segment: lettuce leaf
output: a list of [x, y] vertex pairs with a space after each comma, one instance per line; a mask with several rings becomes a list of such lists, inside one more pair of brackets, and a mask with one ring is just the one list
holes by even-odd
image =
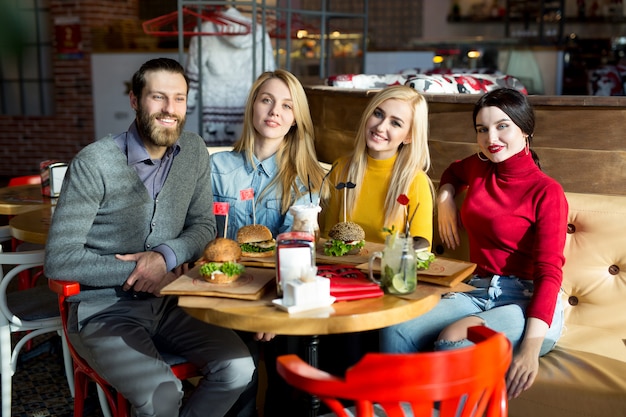
[[340, 240], [334, 240], [330, 239], [324, 247], [324, 251], [325, 255], [330, 256], [342, 256], [344, 255], [353, 249], [358, 248], [362, 248], [364, 245], [364, 241], [361, 241], [356, 244], [347, 244]]
[[229, 276], [238, 275], [242, 274], [245, 270], [245, 266], [234, 262], [230, 262], [218, 263], [211, 262], [201, 265], [199, 272], [203, 275], [210, 275], [214, 272], [221, 272]]
[[258, 246], [245, 243], [240, 245], [242, 252], [253, 252], [257, 253], [268, 252], [276, 249], [273, 247], [263, 248]]
[[429, 252], [421, 252], [417, 254], [416, 255], [416, 266], [418, 270], [426, 270], [435, 259], [435, 255], [433, 253]]

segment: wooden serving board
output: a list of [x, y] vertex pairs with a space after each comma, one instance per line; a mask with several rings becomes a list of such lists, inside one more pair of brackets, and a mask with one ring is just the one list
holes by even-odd
[[275, 255], [274, 255], [270, 257], [261, 258], [247, 257], [242, 257], [238, 262], [246, 266], [258, 268], [276, 268], [276, 262]]
[[199, 275], [199, 267], [198, 265], [163, 288], [161, 294], [207, 296], [253, 300], [259, 300], [266, 291], [275, 285], [275, 270], [247, 267], [244, 273], [234, 282], [225, 284], [214, 284], [206, 281]]
[[[426, 282], [449, 287], [454, 287], [469, 278], [475, 269], [477, 264], [443, 257], [436, 257], [427, 270], [418, 270], [418, 281]], [[380, 264], [380, 260], [377, 258], [373, 265], [373, 272], [379, 275], [381, 269]], [[368, 263], [364, 263], [356, 266], [356, 268], [368, 273], [369, 269]]]
[[[316, 246], [316, 264], [329, 264], [333, 265], [337, 264], [355, 266], [359, 264], [367, 263], [371, 254], [376, 251], [382, 251], [384, 247], [383, 244], [367, 242], [358, 255], [330, 256], [324, 254], [324, 245], [326, 239], [321, 238]], [[238, 261], [242, 264], [251, 267], [264, 268], [276, 268], [276, 258], [274, 256], [265, 258], [243, 257]]]

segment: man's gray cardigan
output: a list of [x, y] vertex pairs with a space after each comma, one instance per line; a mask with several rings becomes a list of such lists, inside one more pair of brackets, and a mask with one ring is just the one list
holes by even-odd
[[202, 139], [196, 134], [185, 132], [180, 137], [180, 152], [175, 157], [168, 176], [157, 198], [153, 200], [135, 170], [128, 166], [126, 156], [118, 147], [110, 135], [83, 148], [70, 163], [54, 213], [46, 246], [45, 273], [49, 278], [78, 281], [81, 285], [81, 293], [71, 301], [97, 298], [102, 301], [130, 297], [120, 289], [135, 266], [135, 262], [126, 262], [115, 259], [115, 255], [148, 251], [160, 244], [167, 244], [176, 255], [177, 265], [198, 259], [207, 243], [215, 237], [216, 231], [208, 151]]

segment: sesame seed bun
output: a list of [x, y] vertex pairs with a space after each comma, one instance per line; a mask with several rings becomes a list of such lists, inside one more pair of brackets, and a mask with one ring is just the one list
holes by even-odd
[[247, 225], [240, 228], [237, 233], [237, 241], [241, 248], [242, 256], [256, 258], [265, 258], [274, 256], [276, 243], [269, 228], [260, 224], [254, 224], [252, 225]]
[[355, 241], [360, 241], [365, 239], [365, 233], [361, 226], [356, 223], [349, 221], [336, 223], [329, 231], [328, 234], [329, 238], [346, 242]]
[[[336, 223], [329, 231], [328, 234], [329, 240], [325, 243], [330, 249], [333, 245], [333, 241], [343, 242], [344, 245], [350, 248], [352, 248], [340, 254], [343, 255], [359, 255], [365, 239], [365, 233], [361, 226], [356, 223], [349, 221]], [[335, 256], [339, 255], [330, 251], [326, 248], [325, 253]]]
[[217, 266], [217, 270], [212, 273], [203, 273], [201, 266], [200, 271], [200, 276], [207, 282], [215, 284], [224, 284], [236, 281], [241, 274], [235, 274], [231, 275], [221, 272], [220, 267], [227, 262], [232, 262], [236, 263], [241, 257], [241, 249], [238, 243], [231, 239], [218, 237], [206, 245], [203, 255], [196, 263], [196, 265], [213, 264]]
[[266, 226], [259, 224], [254, 224], [250, 225], [247, 225], [240, 228], [237, 233], [237, 242], [240, 244], [261, 242], [270, 240], [273, 238], [270, 230]]
[[241, 249], [238, 243], [233, 240], [221, 237], [220, 236], [207, 244], [204, 251], [204, 260], [207, 262], [221, 262], [236, 261], [241, 258]]

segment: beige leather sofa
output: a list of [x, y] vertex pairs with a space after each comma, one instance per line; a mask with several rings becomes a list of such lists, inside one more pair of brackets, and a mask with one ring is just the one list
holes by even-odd
[[[518, 398], [509, 402], [509, 417], [609, 417], [626, 416], [626, 196], [617, 196], [577, 193], [566, 193], [569, 205], [568, 230], [565, 252], [566, 259], [563, 282], [563, 298], [565, 309], [565, 327], [564, 332], [555, 349], [540, 359], [539, 375], [532, 387]], [[436, 236], [433, 248], [443, 255], [465, 258], [467, 253], [466, 246], [451, 252], [446, 250]]]
[[[537, 116], [534, 148], [541, 157], [543, 169], [563, 185], [569, 204], [569, 230], [565, 253], [564, 282], [565, 330], [555, 350], [540, 359], [539, 375], [531, 388], [509, 404], [511, 417], [626, 417], [626, 187], [626, 144], [623, 132], [626, 115], [626, 97], [552, 96], [530, 96]], [[329, 163], [350, 150], [361, 113], [376, 90], [343, 89], [315, 86], [306, 88], [316, 131], [316, 147], [318, 158]], [[429, 144], [432, 161], [431, 178], [438, 179], [450, 162], [476, 151], [475, 136], [472, 130], [471, 113], [476, 98], [469, 95], [426, 95], [429, 106]], [[433, 246], [440, 255], [467, 260], [467, 240], [464, 247], [453, 251], [446, 250], [435, 235]]]
[[540, 373], [533, 387], [518, 399], [511, 401], [510, 416], [546, 416], [626, 416], [626, 197], [601, 195], [568, 193], [567, 197], [570, 207], [568, 219], [568, 235], [565, 254], [566, 262], [564, 269], [565, 330], [555, 350], [540, 360]]

